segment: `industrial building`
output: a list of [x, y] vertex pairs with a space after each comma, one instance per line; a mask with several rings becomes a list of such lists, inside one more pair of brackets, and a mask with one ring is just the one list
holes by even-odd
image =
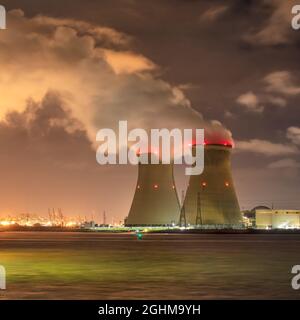
[[[125, 226], [170, 226], [178, 223], [180, 215], [180, 207], [176, 191], [173, 173], [173, 164], [162, 164], [160, 161], [159, 164], [145, 164], [139, 163], [138, 168], [138, 176], [137, 183], [133, 200], [128, 217], [125, 220]], [[151, 157], [150, 153], [145, 156]]]
[[270, 210], [270, 208], [266, 206], [262, 205], [261, 206], [257, 206], [250, 210], [242, 210], [241, 212], [243, 219], [243, 223], [245, 227], [250, 228], [255, 228], [256, 226], [256, 211], [259, 210]]
[[184, 201], [184, 205], [181, 212], [180, 225], [211, 225], [240, 226], [242, 223], [242, 218], [234, 186], [231, 170], [231, 156], [232, 144], [226, 144], [206, 144], [204, 150], [204, 172], [200, 175], [195, 175], [190, 177], [189, 183]]
[[255, 209], [256, 224], [256, 228], [261, 229], [300, 229], [300, 210], [284, 210], [264, 209]]

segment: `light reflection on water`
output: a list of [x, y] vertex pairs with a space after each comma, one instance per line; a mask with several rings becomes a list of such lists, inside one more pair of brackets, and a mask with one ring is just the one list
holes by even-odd
[[231, 298], [262, 299], [270, 298], [277, 299], [300, 299], [300, 292], [292, 289], [290, 283], [292, 266], [300, 263], [300, 235], [189, 235], [145, 234], [142, 240], [137, 240], [134, 234], [69, 233], [13, 232], [11, 233], [0, 233], [0, 263], [6, 267], [7, 275], [7, 291], [0, 291], [0, 299], [208, 299], [212, 298], [225, 299]]

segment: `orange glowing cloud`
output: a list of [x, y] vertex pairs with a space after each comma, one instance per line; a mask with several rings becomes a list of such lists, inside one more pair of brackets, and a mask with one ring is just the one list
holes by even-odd
[[36, 101], [41, 101], [46, 94], [50, 90], [59, 92], [61, 98], [70, 108], [74, 116], [86, 126], [91, 141], [95, 141], [96, 132], [103, 127], [115, 128], [120, 120], [127, 120], [130, 127], [138, 127], [146, 129], [155, 128], [202, 128], [207, 129], [207, 134], [220, 135], [230, 141], [232, 135], [219, 123], [204, 121], [202, 115], [192, 109], [190, 102], [179, 87], [174, 86], [156, 77], [158, 67], [148, 58], [130, 49], [132, 38], [125, 34], [112, 29], [93, 25], [80, 21], [39, 16], [28, 19], [21, 10], [14, 10], [8, 13], [11, 26], [2, 34], [0, 42], [0, 87], [2, 93], [0, 103], [0, 119], [4, 117], [8, 110], [15, 110], [22, 111], [25, 107], [27, 99], [31, 98]]

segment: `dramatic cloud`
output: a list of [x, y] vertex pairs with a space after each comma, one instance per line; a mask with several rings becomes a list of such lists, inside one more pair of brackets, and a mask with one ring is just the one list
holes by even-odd
[[290, 44], [296, 41], [296, 35], [291, 26], [291, 21], [292, 17], [291, 12], [293, 6], [300, 3], [296, 0], [263, 0], [264, 4], [269, 6], [271, 10], [270, 16], [262, 25], [260, 29], [256, 31], [245, 36], [245, 40], [249, 42], [254, 45], [283, 45]]
[[196, 127], [207, 129], [207, 135], [219, 136], [226, 139], [231, 139], [231, 133], [220, 125], [215, 126], [213, 122], [204, 121], [202, 115], [192, 109], [190, 102], [179, 88], [157, 78], [156, 73], [158, 67], [149, 59], [140, 54], [133, 52], [129, 46], [131, 38], [113, 29], [94, 26], [88, 23], [67, 19], [58, 19], [41, 16], [26, 18], [21, 10], [14, 10], [9, 13], [10, 27], [2, 36], [0, 42], [0, 61], [1, 75], [0, 82], [3, 93], [0, 103], [1, 112], [0, 116], [4, 116], [7, 110], [16, 108], [20, 111], [28, 96], [36, 100], [41, 100], [48, 90], [59, 90], [61, 98], [72, 110], [74, 117], [78, 118], [86, 126], [89, 137], [94, 142], [97, 130], [107, 127], [115, 128], [120, 120], [128, 120], [130, 128], [139, 127], [146, 129], [163, 127], [170, 128], [192, 128]]
[[298, 154], [299, 152], [298, 148], [293, 145], [276, 143], [271, 142], [266, 140], [252, 139], [253, 140], [245, 141], [236, 141], [236, 147], [237, 151], [249, 152], [254, 153], [262, 154], [268, 156], [276, 156], [292, 154]]

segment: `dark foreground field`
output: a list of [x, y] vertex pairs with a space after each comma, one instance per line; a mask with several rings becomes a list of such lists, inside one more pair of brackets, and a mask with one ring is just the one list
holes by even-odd
[[145, 234], [142, 240], [137, 240], [134, 234], [30, 232], [1, 232], [0, 237], [0, 264], [6, 268], [7, 276], [7, 291], [0, 291], [0, 299], [212, 299], [244, 299], [287, 299], [300, 299], [300, 291], [296, 291], [291, 288], [291, 269], [293, 265], [300, 264], [300, 235], [276, 235], [252, 234], [248, 235], [170, 234]]

